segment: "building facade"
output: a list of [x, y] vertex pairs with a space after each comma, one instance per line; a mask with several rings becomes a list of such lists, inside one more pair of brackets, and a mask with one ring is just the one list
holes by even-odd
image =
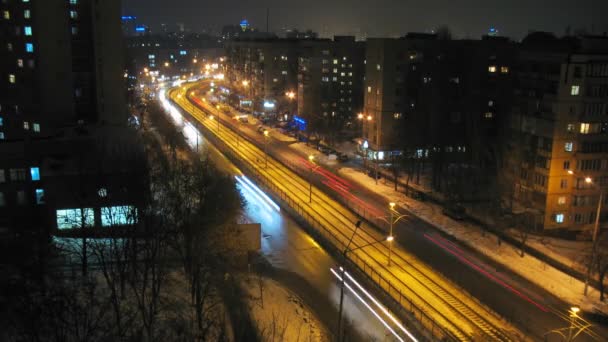
[[367, 43], [364, 95], [364, 109], [361, 117], [364, 139], [370, 158], [383, 160], [393, 153], [404, 151], [422, 158], [440, 158], [445, 161], [466, 162], [481, 167], [496, 166], [499, 129], [508, 115], [512, 82], [511, 67], [515, 50], [514, 44], [505, 39], [486, 37], [481, 40], [443, 40], [432, 34], [411, 33], [401, 39], [369, 39]]
[[63, 197], [67, 184], [59, 185], [76, 174], [72, 166], [76, 146], [92, 146], [88, 151], [82, 151], [78, 158], [96, 158], [92, 148], [99, 139], [111, 140], [116, 131], [126, 126], [128, 114], [126, 105], [125, 72], [121, 34], [121, 5], [119, 0], [100, 1], [88, 0], [32, 0], [26, 1], [6, 0], [0, 2], [0, 44], [2, 51], [0, 59], [0, 227], [42, 229], [57, 229], [56, 215], [61, 206], [78, 207], [78, 199], [66, 197], [61, 202], [50, 199]]
[[[558, 38], [546, 33], [533, 33], [522, 42], [518, 59], [515, 101], [510, 123], [504, 174], [511, 189], [506, 194], [511, 196], [515, 207], [527, 213], [528, 224], [548, 230], [568, 230], [574, 232], [590, 234], [594, 227], [601, 193], [608, 185], [608, 41], [607, 37]], [[608, 202], [604, 195], [599, 223], [601, 227], [608, 215], [604, 205]]]

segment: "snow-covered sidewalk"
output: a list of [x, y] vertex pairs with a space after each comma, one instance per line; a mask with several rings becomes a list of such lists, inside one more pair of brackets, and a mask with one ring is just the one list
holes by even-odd
[[362, 172], [351, 168], [343, 168], [338, 172], [343, 176], [358, 183], [362, 186], [370, 189], [402, 207], [407, 208], [418, 217], [440, 229], [462, 243], [474, 249], [510, 269], [524, 278], [545, 289], [568, 303], [580, 305], [583, 310], [588, 311], [600, 310], [608, 314], [608, 304], [599, 301], [599, 292], [595, 289], [590, 287], [588, 296], [583, 295], [584, 283], [532, 256], [526, 255], [522, 258], [519, 254], [519, 250], [515, 247], [506, 243], [497, 244], [498, 238], [493, 234], [484, 231], [478, 226], [464, 222], [455, 221], [442, 214], [442, 208], [438, 205], [426, 202], [420, 202], [406, 196], [402, 193], [394, 191], [392, 182], [379, 181], [376, 186], [373, 180]]
[[255, 275], [241, 279], [241, 285], [248, 295], [247, 300], [252, 317], [257, 325], [258, 331], [263, 341], [304, 341], [319, 342], [330, 341], [330, 336], [320, 321], [299, 297], [273, 280]]

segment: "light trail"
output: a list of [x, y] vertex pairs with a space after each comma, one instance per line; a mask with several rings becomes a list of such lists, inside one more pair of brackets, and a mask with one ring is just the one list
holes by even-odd
[[343, 282], [346, 287], [352, 292], [361, 303], [365, 305], [368, 309], [396, 338], [400, 341], [404, 342], [404, 339], [396, 333], [392, 327], [369, 305], [348, 283], [343, 280], [333, 268], [330, 268], [330, 271], [337, 277], [339, 281]]
[[280, 211], [280, 207], [268, 196], [252, 182], [245, 176], [243, 174], [242, 179], [242, 180], [253, 188], [261, 197], [265, 199], [265, 201], [278, 211]]
[[466, 257], [444, 245], [444, 244], [438, 241], [433, 237], [425, 233], [426, 238], [431, 241], [463, 262], [495, 282], [530, 303], [537, 307], [544, 312], [550, 311], [542, 305], [538, 303], [531, 299], [527, 296], [504, 281], [493, 275], [481, 267], [467, 259]]
[[[353, 278], [348, 272], [344, 271], [344, 274], [367, 296], [384, 314], [390, 318], [392, 322], [396, 325], [409, 337], [414, 341], [418, 341], [395, 317], [382, 305]], [[340, 267], [341, 272], [343, 267]]]
[[235, 178], [240, 187], [243, 189], [253, 197], [256, 201], [264, 206], [268, 211], [272, 211], [273, 207], [266, 201], [252, 188], [246, 183], [238, 176], [235, 176]]

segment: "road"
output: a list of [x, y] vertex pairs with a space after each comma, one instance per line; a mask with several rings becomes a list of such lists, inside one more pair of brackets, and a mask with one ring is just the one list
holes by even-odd
[[[189, 87], [183, 86], [170, 92], [171, 98], [191, 115], [208, 132], [210, 132], [222, 140], [222, 150], [247, 167], [249, 173], [273, 192], [277, 198], [290, 207], [328, 241], [339, 248], [343, 248], [352, 239], [351, 251], [348, 255], [348, 260], [354, 264], [406, 310], [410, 311], [425, 327], [439, 338], [447, 338], [466, 341], [481, 340], [499, 340], [504, 341], [521, 339], [523, 334], [462, 291], [405, 250], [397, 246], [393, 249], [389, 242], [379, 243], [386, 240], [386, 235], [378, 233], [370, 224], [364, 222], [356, 233], [354, 225], [360, 219], [356, 214], [328, 196], [316, 186], [312, 186], [312, 201], [309, 201], [309, 184], [305, 179], [271, 157], [267, 157], [263, 150], [247, 141], [243, 141], [231, 130], [223, 125], [230, 121], [217, 109], [199, 100], [198, 105], [204, 107], [205, 111], [192, 105], [187, 98], [190, 92]], [[388, 256], [392, 249], [392, 264], [387, 266]]]
[[[566, 312], [570, 305], [561, 301], [542, 289], [478, 255], [474, 252], [455, 245], [440, 235], [434, 227], [412, 215], [409, 215], [395, 226], [395, 234], [400, 245], [423, 262], [447, 277], [457, 286], [465, 289], [492, 310], [507, 318], [529, 337], [536, 339], [543, 339], [545, 333], [554, 329], [566, 327], [571, 323]], [[312, 179], [315, 186], [329, 193], [333, 192], [346, 199], [350, 207], [359, 207], [357, 211], [363, 213], [373, 221], [374, 216], [386, 215], [386, 208], [381, 207], [385, 200], [373, 192], [352, 184], [344, 184], [342, 180], [335, 178], [315, 169]], [[268, 145], [268, 151], [275, 157], [287, 164], [302, 175], [309, 173], [312, 166], [307, 163], [305, 157], [279, 141], [272, 140]], [[264, 145], [263, 137], [250, 126], [242, 125], [238, 127], [228, 117], [224, 117], [223, 124], [232, 124], [233, 128], [257, 142], [260, 147]], [[596, 327], [587, 331], [576, 340], [602, 340], [606, 333], [604, 329]], [[558, 335], [548, 335], [548, 340], [557, 339]], [[407, 213], [406, 208], [396, 208], [400, 212]]]
[[[296, 222], [283, 211], [278, 210], [264, 201], [252, 188], [236, 183], [246, 202], [240, 222], [261, 223], [263, 237], [261, 254], [278, 272], [272, 272], [277, 281], [285, 285], [303, 299], [327, 326], [328, 330], [335, 331], [337, 319], [340, 293], [339, 283], [329, 269], [336, 269], [340, 264], [328, 253]], [[343, 319], [349, 323], [348, 340], [355, 341], [398, 341], [384, 325], [347, 289], [345, 295]], [[208, 151], [213, 163], [223, 171], [236, 177], [242, 177], [242, 172], [205, 138], [197, 132], [193, 132], [191, 126], [185, 130], [186, 136], [196, 134], [192, 148]]]

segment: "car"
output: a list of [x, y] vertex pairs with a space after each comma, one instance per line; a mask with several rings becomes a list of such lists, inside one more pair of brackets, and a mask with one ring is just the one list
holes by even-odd
[[453, 204], [455, 205], [449, 205], [443, 208], [442, 213], [442, 214], [451, 218], [455, 220], [464, 220], [466, 217], [466, 209], [458, 204]]
[[348, 155], [343, 153], [339, 153], [338, 156], [338, 160], [341, 162], [345, 162], [349, 160], [349, 159]]
[[265, 127], [262, 125], [261, 125], [257, 127], [256, 131], [261, 134], [263, 134], [264, 130], [265, 132]]

